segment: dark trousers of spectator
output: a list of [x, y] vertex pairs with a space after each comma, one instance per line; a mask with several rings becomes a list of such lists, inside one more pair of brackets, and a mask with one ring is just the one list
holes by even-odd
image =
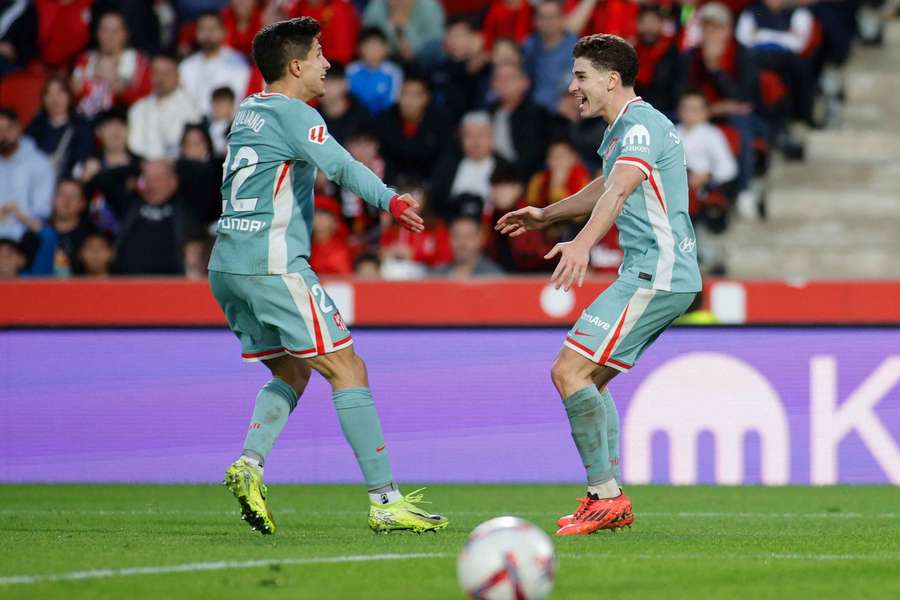
[[822, 59], [825, 63], [840, 66], [844, 64], [849, 58], [852, 44], [856, 30], [856, 13], [859, 8], [859, 2], [855, 0], [847, 0], [838, 2], [817, 2], [809, 8], [822, 26], [823, 38]]
[[740, 137], [740, 145], [737, 160], [739, 169], [738, 176], [733, 184], [739, 192], [748, 188], [756, 172], [756, 160], [753, 143], [758, 138], [769, 140], [771, 134], [766, 122], [754, 114], [748, 115], [732, 115], [726, 119], [727, 123], [739, 131]]
[[791, 117], [811, 124], [815, 84], [813, 74], [811, 62], [789, 51], [761, 51], [756, 53], [757, 63], [760, 69], [768, 69], [776, 72], [782, 77], [790, 92], [791, 106]]

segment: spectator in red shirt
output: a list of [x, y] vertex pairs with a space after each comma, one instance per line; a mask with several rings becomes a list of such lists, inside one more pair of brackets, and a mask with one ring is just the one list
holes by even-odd
[[114, 104], [127, 106], [150, 92], [150, 78], [149, 61], [144, 54], [129, 46], [129, 34], [123, 15], [117, 12], [108, 12], [101, 16], [97, 31], [98, 48], [83, 53], [79, 58], [72, 75], [72, 88], [79, 100], [79, 109], [81, 113], [91, 117], [109, 108]]
[[262, 26], [263, 22], [263, 9], [257, 0], [232, 0], [230, 5], [221, 10], [222, 20], [226, 31], [225, 44], [249, 57], [251, 52], [253, 38]]
[[640, 4], [633, 0], [565, 0], [564, 10], [568, 16], [567, 21], [567, 30], [584, 35], [600, 32], [618, 35], [631, 42], [635, 40], [637, 32], [637, 23]]
[[677, 85], [675, 78], [678, 74], [679, 58], [677, 46], [673, 36], [665, 33], [663, 15], [659, 5], [646, 5], [641, 7], [640, 14], [637, 25], [637, 42], [635, 46], [639, 61], [639, 69], [635, 87], [637, 94], [657, 109], [666, 114], [671, 114], [675, 111], [676, 101], [675, 92]]
[[353, 2], [346, 0], [293, 0], [285, 12], [288, 18], [307, 16], [314, 18], [321, 24], [322, 30], [320, 41], [330, 61], [348, 64], [353, 61], [356, 55], [357, 41], [360, 28], [360, 19]]
[[332, 274], [345, 275], [353, 272], [353, 265], [351, 252], [346, 237], [346, 232], [342, 231], [340, 216], [340, 206], [335, 199], [325, 196], [316, 196], [315, 201], [315, 210], [313, 222], [310, 265], [318, 274]]
[[431, 268], [449, 263], [453, 256], [448, 229], [443, 221], [435, 217], [428, 209], [426, 197], [421, 183], [412, 179], [401, 180], [397, 187], [398, 193], [410, 193], [419, 203], [426, 227], [423, 232], [416, 234], [411, 233], [395, 222], [390, 221], [383, 230], [379, 243], [383, 263], [411, 261]]
[[532, 31], [532, 6], [527, 0], [494, 0], [485, 17], [482, 29], [484, 40], [484, 47], [486, 51], [491, 51], [497, 38], [511, 38], [519, 44], [523, 43]]
[[38, 46], [42, 63], [53, 68], [68, 68], [77, 55], [88, 43], [90, 36], [91, 6], [94, 0], [35, 0], [38, 11], [39, 23]]

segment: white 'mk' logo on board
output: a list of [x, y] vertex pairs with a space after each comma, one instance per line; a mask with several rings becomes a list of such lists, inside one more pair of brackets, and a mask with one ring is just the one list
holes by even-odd
[[650, 145], [650, 134], [648, 130], [645, 126], [638, 124], [631, 127], [625, 134], [623, 139], [624, 145], [629, 146], [633, 145], [648, 146]]

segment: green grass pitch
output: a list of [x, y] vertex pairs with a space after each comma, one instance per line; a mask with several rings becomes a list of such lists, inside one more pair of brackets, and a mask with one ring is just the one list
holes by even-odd
[[[506, 513], [521, 516], [552, 532], [556, 516], [574, 508], [580, 485], [433, 485], [426, 491], [435, 508], [451, 517], [450, 529], [436, 534], [373, 535], [366, 526], [366, 496], [360, 486], [271, 485], [270, 498], [280, 532], [263, 538], [238, 519], [237, 504], [222, 486], [74, 485], [0, 485], [0, 598], [210, 598], [421, 599], [462, 597], [455, 580], [455, 557], [468, 532], [481, 521]], [[558, 573], [554, 599], [737, 598], [900, 599], [900, 489], [889, 487], [634, 487], [629, 488], [637, 520], [632, 530], [556, 540]]]

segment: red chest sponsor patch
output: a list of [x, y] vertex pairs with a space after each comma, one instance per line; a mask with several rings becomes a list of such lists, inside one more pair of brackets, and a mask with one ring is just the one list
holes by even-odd
[[319, 144], [323, 144], [329, 138], [326, 127], [323, 125], [319, 125], [309, 129], [309, 141]]

